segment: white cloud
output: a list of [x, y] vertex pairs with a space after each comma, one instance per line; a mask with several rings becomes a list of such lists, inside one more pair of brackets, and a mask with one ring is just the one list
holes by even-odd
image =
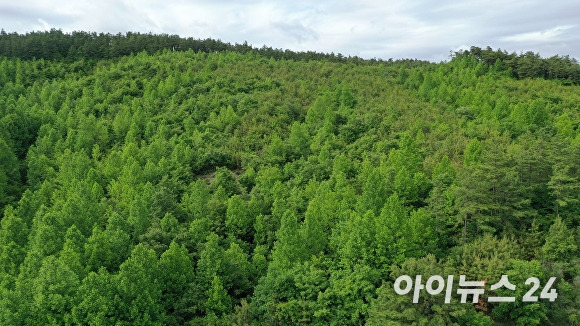
[[503, 41], [512, 42], [541, 42], [552, 41], [556, 39], [565, 32], [565, 31], [574, 27], [574, 25], [567, 25], [563, 26], [559, 26], [545, 30], [532, 32], [522, 33], [504, 37], [502, 39]]
[[50, 30], [51, 28], [51, 26], [43, 19], [40, 18], [36, 20], [41, 24], [39, 27], [36, 28], [39, 30]]

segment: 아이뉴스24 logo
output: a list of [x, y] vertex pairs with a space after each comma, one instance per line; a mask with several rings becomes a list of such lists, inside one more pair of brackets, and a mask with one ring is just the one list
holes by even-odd
[[[413, 290], [413, 303], [418, 303], [419, 297], [421, 290], [425, 289], [428, 294], [433, 295], [439, 294], [445, 290], [445, 303], [450, 303], [453, 292], [453, 275], [448, 275], [446, 281], [441, 275], [433, 275], [423, 284], [421, 275], [416, 275], [414, 281], [409, 275], [401, 275], [394, 281], [394, 291], [399, 295], [405, 295], [409, 293]], [[537, 292], [541, 285], [540, 280], [535, 277], [529, 277], [525, 282], [525, 286], [530, 286], [528, 291], [522, 296], [522, 302], [536, 302], [540, 299], [546, 299], [553, 303], [557, 297], [557, 291], [552, 287], [557, 277], [551, 277], [545, 284], [538, 297]], [[456, 294], [461, 295], [460, 303], [466, 303], [468, 296], [472, 296], [472, 303], [479, 303], [479, 296], [485, 293], [484, 288], [486, 281], [467, 281], [465, 275], [460, 275]], [[501, 279], [496, 283], [490, 286], [490, 290], [495, 293], [496, 290], [504, 288], [512, 291], [516, 291], [516, 285], [509, 282], [508, 275], [502, 275]], [[489, 296], [486, 302], [515, 302], [516, 298], [513, 296]]]

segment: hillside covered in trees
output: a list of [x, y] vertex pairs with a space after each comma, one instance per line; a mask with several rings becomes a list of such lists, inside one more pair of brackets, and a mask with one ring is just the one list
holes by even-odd
[[[574, 59], [559, 56], [544, 59], [532, 52], [519, 55], [497, 50], [475, 48], [453, 54], [451, 61], [438, 64], [413, 60], [370, 60], [310, 52], [301, 53], [165, 35], [65, 33], [56, 31], [25, 34], [0, 34], [0, 325], [580, 325], [580, 68]], [[432, 275], [455, 275], [450, 303], [445, 301], [445, 291], [433, 296], [422, 289], [416, 304], [412, 292], [402, 296], [395, 292], [394, 282], [400, 275], [422, 275], [423, 285]], [[460, 303], [459, 275], [470, 281], [485, 281], [485, 290], [478, 303]], [[538, 301], [522, 302], [532, 285], [524, 283], [531, 277], [539, 278]], [[557, 299], [549, 300], [539, 293], [553, 276]], [[506, 274], [516, 290], [491, 289]], [[515, 296], [515, 302], [489, 302], [490, 296]]]

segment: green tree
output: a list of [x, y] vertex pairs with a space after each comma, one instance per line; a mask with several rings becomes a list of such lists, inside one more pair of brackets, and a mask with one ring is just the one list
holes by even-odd
[[105, 267], [110, 272], [116, 272], [124, 261], [128, 258], [131, 251], [132, 245], [129, 235], [121, 230], [104, 230], [104, 231], [97, 227], [95, 227], [92, 234], [87, 240], [84, 246], [84, 258], [86, 262], [86, 268], [88, 272], [92, 271], [94, 272], [98, 271], [101, 267]]
[[229, 247], [224, 253], [224, 268], [223, 275], [225, 287], [232, 296], [232, 300], [235, 304], [239, 303], [239, 299], [249, 296], [252, 292], [254, 281], [256, 278], [256, 271], [254, 267], [250, 262], [248, 256], [236, 242], [232, 242]]
[[197, 179], [196, 181], [191, 183], [188, 189], [184, 194], [181, 201], [183, 207], [185, 211], [188, 215], [187, 220], [191, 221], [199, 219], [205, 216], [206, 212], [206, 207], [210, 197], [210, 193], [208, 188], [205, 183], [202, 179]]
[[[477, 312], [472, 305], [461, 304], [453, 295], [449, 303], [445, 303], [445, 290], [436, 295], [432, 295], [422, 291], [419, 296], [417, 303], [413, 303], [414, 290], [405, 295], [396, 294], [392, 282], [385, 282], [377, 291], [378, 297], [372, 301], [369, 309], [367, 323], [369, 325], [395, 325], [406, 324], [419, 325], [423, 324], [438, 325], [492, 325], [489, 317]], [[396, 280], [399, 276], [408, 275], [414, 280], [416, 275], [421, 275], [423, 283], [435, 275], [443, 276], [446, 285], [447, 283], [446, 275], [456, 275], [454, 271], [447, 263], [437, 261], [433, 255], [428, 255], [420, 259], [411, 258], [407, 260], [400, 267], [394, 266], [390, 274], [392, 280]]]
[[205, 303], [206, 315], [213, 315], [221, 317], [225, 314], [230, 312], [232, 308], [231, 299], [224, 288], [220, 278], [215, 274], [211, 283], [211, 287], [207, 290], [206, 295], [208, 299]]
[[172, 242], [168, 249], [161, 255], [158, 265], [161, 272], [158, 279], [161, 287], [161, 303], [167, 316], [165, 323], [169, 325], [180, 325], [191, 318], [192, 314], [191, 305], [193, 305], [192, 298], [188, 296], [192, 290], [191, 285], [195, 278], [193, 262], [188, 255], [188, 250], [184, 247]]
[[303, 124], [298, 122], [294, 122], [291, 127], [290, 132], [288, 139], [290, 158], [296, 159], [307, 156], [309, 152], [310, 143], [310, 139], [308, 131], [307, 126]]
[[2, 210], [6, 204], [12, 203], [13, 201], [17, 200], [20, 192], [20, 188], [21, 178], [19, 169], [18, 160], [11, 148], [7, 144], [4, 139], [0, 138], [0, 210]]
[[304, 221], [300, 229], [300, 234], [301, 238], [304, 243], [303, 248], [306, 250], [305, 255], [318, 255], [324, 252], [328, 243], [329, 231], [334, 224], [334, 221], [337, 217], [336, 209], [339, 203], [335, 200], [335, 194], [329, 188], [326, 183], [317, 189], [317, 194], [309, 203], [305, 213]]
[[349, 267], [353, 267], [357, 264], [373, 265], [376, 259], [374, 246], [375, 244], [375, 217], [372, 211], [368, 211], [364, 216], [354, 211], [350, 211], [349, 217], [333, 228], [333, 233], [331, 239], [331, 246], [337, 253], [337, 257], [342, 265]]
[[302, 236], [299, 231], [299, 226], [296, 214], [288, 209], [283, 215], [280, 228], [276, 233], [276, 238], [277, 238], [272, 251], [272, 261], [270, 264], [270, 268], [281, 271], [290, 268], [294, 262], [299, 262], [308, 258], [308, 252], [304, 248], [304, 244]]
[[[536, 277], [541, 280], [541, 285], [545, 285], [546, 281], [540, 263], [535, 260], [530, 261], [512, 260], [511, 267], [506, 273], [511, 284], [516, 284], [515, 292], [502, 287], [495, 292], [495, 296], [506, 296], [515, 297], [515, 302], [502, 302], [493, 308], [492, 316], [499, 322], [504, 322], [513, 323], [517, 325], [542, 325], [547, 319], [548, 306], [545, 302], [545, 299], [541, 299], [536, 302], [523, 302], [523, 296], [530, 289], [523, 285], [529, 277]], [[532, 295], [538, 295], [537, 292]]]
[[374, 225], [376, 234], [375, 242], [375, 263], [377, 268], [387, 270], [392, 263], [401, 263], [405, 258], [405, 249], [401, 239], [406, 236], [405, 234], [406, 230], [404, 226], [407, 222], [408, 216], [408, 210], [403, 204], [397, 193], [393, 193], [388, 199], [387, 202], [381, 211], [381, 214], [376, 217]]
[[[224, 257], [224, 250], [219, 246], [220, 237], [214, 233], [210, 233], [207, 238], [196, 267], [196, 277], [195, 286], [196, 286], [194, 294], [196, 299], [196, 308], [205, 312], [207, 307], [203, 305], [208, 299], [209, 292], [213, 285], [214, 277], [219, 277], [223, 275], [225, 270]], [[223, 284], [220, 278], [219, 284], [223, 289]]]
[[322, 323], [337, 324], [341, 323], [358, 324], [363, 323], [368, 315], [368, 311], [372, 301], [375, 297], [376, 291], [382, 272], [364, 264], [356, 264], [352, 268], [342, 269], [342, 268], [331, 271], [330, 276], [327, 276], [318, 270], [319, 288], [325, 287], [328, 281], [328, 288], [325, 290], [321, 289], [318, 293], [314, 292], [311, 296], [317, 298], [314, 315], [318, 319], [313, 319]]
[[515, 234], [519, 228], [527, 222], [529, 217], [534, 217], [536, 213], [533, 207], [529, 207], [530, 200], [524, 191], [517, 171], [512, 160], [498, 144], [482, 154], [482, 159], [480, 163], [470, 165], [461, 170], [458, 179], [458, 187], [456, 187], [456, 208], [459, 214], [457, 222], [461, 224], [463, 231], [463, 241], [485, 232], [496, 233], [502, 232], [509, 234]]
[[220, 187], [224, 189], [226, 197], [229, 197], [239, 192], [238, 189], [238, 185], [232, 173], [229, 169], [222, 167], [216, 169], [215, 178], [211, 185], [211, 189], [216, 190]]
[[239, 195], [234, 195], [228, 199], [228, 203], [225, 223], [227, 232], [247, 242], [251, 242], [251, 230], [254, 223], [254, 217], [247, 204]]
[[76, 324], [103, 325], [118, 323], [122, 323], [122, 317], [118, 311], [119, 307], [122, 303], [117, 292], [117, 279], [103, 268], [98, 273], [90, 272], [82, 281], [76, 293], [75, 304], [72, 310], [72, 321]]
[[456, 207], [454, 206], [455, 194], [454, 188], [456, 180], [457, 172], [453, 166], [451, 160], [445, 155], [434, 169], [432, 175], [432, 182], [433, 186], [427, 200], [428, 205], [427, 210], [434, 219], [434, 226], [437, 236], [444, 248], [453, 244], [454, 236], [459, 233], [457, 229], [453, 229], [458, 225], [454, 222], [456, 211]]
[[365, 211], [371, 210], [375, 215], [379, 214], [388, 197], [389, 189], [384, 178], [379, 169], [372, 167], [371, 163], [367, 161], [363, 161], [361, 171], [359, 177], [362, 183], [362, 194], [359, 198], [358, 205], [358, 209], [361, 214], [367, 213]]
[[17, 217], [15, 211], [11, 206], [7, 206], [4, 211], [4, 216], [0, 221], [0, 275], [2, 275], [2, 281], [0, 281], [0, 287], [7, 287], [10, 283], [11, 277], [16, 277], [18, 273], [18, 268], [23, 261], [26, 255], [26, 241], [28, 233], [28, 228], [21, 218]]
[[86, 239], [74, 224], [67, 230], [63, 247], [59, 254], [59, 259], [75, 273], [80, 280], [84, 279], [86, 275], [85, 268], [85, 260], [83, 259], [84, 249], [83, 247], [86, 242]]
[[71, 317], [70, 313], [73, 306], [73, 299], [77, 290], [77, 287], [80, 283], [77, 275], [71, 270], [60, 260], [53, 256], [49, 256], [44, 260], [36, 278], [33, 282], [32, 286], [34, 293], [34, 303], [35, 307], [34, 318], [37, 323], [44, 324], [62, 324], [70, 322]]
[[136, 324], [163, 325], [165, 320], [165, 313], [161, 305], [162, 291], [158, 276], [160, 272], [156, 255], [154, 251], [150, 249], [146, 249], [144, 245], [137, 245], [132, 251], [130, 256], [126, 261], [121, 264], [118, 275], [116, 275], [117, 293], [120, 301], [116, 312], [118, 318], [126, 323]]
[[580, 191], [580, 184], [578, 179], [574, 175], [570, 173], [570, 166], [561, 163], [554, 166], [554, 172], [548, 183], [548, 187], [555, 199], [555, 212], [558, 217], [562, 207], [566, 207], [570, 204], [574, 204], [580, 201], [578, 194]]
[[551, 226], [545, 238], [545, 242], [541, 249], [542, 258], [552, 262], [571, 262], [574, 258], [578, 258], [578, 249], [574, 240], [574, 236], [573, 231], [568, 228], [561, 218], [557, 217]]

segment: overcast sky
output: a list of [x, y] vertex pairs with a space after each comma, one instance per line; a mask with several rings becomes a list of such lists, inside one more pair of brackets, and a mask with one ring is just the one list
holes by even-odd
[[117, 33], [129, 31], [176, 34], [186, 37], [219, 39], [232, 43], [247, 42], [256, 47], [266, 45], [275, 48], [339, 53], [366, 58], [414, 58], [435, 61], [447, 60], [450, 52], [471, 46], [499, 48], [512, 52], [535, 51], [545, 58], [557, 54], [580, 58], [580, 0], [574, 0], [465, 0], [461, 1], [441, 0], [401, 0], [379, 1], [374, 0], [314, 1], [292, 0], [283, 1], [231, 0], [74, 0], [0, 0], [0, 27], [7, 32], [26, 32], [56, 28], [68, 32], [76, 30]]

